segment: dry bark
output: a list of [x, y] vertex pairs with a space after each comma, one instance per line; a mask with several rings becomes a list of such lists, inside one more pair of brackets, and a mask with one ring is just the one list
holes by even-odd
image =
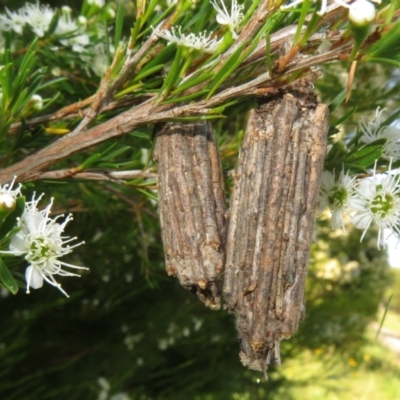
[[298, 327], [300, 319], [304, 316], [304, 289], [322, 169], [325, 152], [328, 127], [328, 110], [326, 106], [318, 103], [311, 84], [304, 81], [297, 81], [295, 86], [263, 99], [260, 108], [251, 111], [239, 160], [231, 202], [224, 284], [225, 308], [235, 313], [241, 350], [240, 356], [242, 363], [252, 369], [266, 371], [269, 363], [280, 363], [280, 341], [293, 335]]
[[214, 309], [220, 309], [221, 299], [222, 274], [225, 261], [225, 242], [226, 232], [224, 186], [220, 161], [211, 125], [206, 121], [185, 124], [177, 123], [167, 123], [157, 133], [154, 157], [158, 164], [159, 208], [167, 271], [168, 275], [176, 276], [184, 287], [193, 292], [208, 306]]

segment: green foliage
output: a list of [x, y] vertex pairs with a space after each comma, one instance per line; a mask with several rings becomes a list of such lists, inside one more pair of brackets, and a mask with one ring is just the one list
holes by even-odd
[[[386, 304], [389, 304], [389, 308], [392, 312], [396, 313], [396, 319], [399, 312], [400, 314], [400, 269], [394, 268], [391, 272], [391, 284], [387, 289], [385, 295], [385, 300]], [[391, 300], [389, 303], [389, 298]]]
[[25, 55], [18, 64], [16, 71], [14, 65], [9, 48], [6, 48], [3, 54], [2, 65], [0, 68], [0, 84], [2, 97], [0, 104], [0, 143], [4, 142], [5, 136], [12, 122], [28, 116], [33, 106], [31, 98], [39, 89], [46, 69], [40, 69], [34, 70], [36, 62], [36, 52], [37, 40], [35, 40], [29, 48]]
[[[1, 297], [2, 308], [9, 310], [0, 321], [1, 364], [0, 373], [4, 378], [0, 384], [0, 397], [10, 399], [96, 398], [101, 390], [97, 380], [103, 376], [111, 385], [110, 395], [125, 391], [133, 399], [147, 398], [160, 399], [236, 399], [234, 393], [254, 399], [279, 399], [281, 393], [290, 387], [292, 380], [286, 376], [286, 363], [306, 349], [333, 349], [335, 355], [355, 354], [364, 338], [365, 326], [374, 316], [387, 280], [387, 269], [384, 253], [360, 247], [358, 231], [348, 236], [334, 238], [328, 227], [324, 227], [314, 248], [308, 290], [306, 318], [297, 336], [283, 343], [283, 370], [272, 370], [268, 384], [261, 374], [244, 370], [238, 359], [238, 348], [233, 317], [222, 311], [216, 312], [207, 309], [173, 279], [165, 276], [159, 229], [154, 208], [134, 190], [115, 186], [113, 190], [102, 192], [98, 211], [94, 211], [89, 195], [80, 200], [81, 212], [75, 212], [74, 230], [67, 233], [85, 240], [85, 246], [75, 250], [73, 262], [88, 266], [91, 270], [81, 278], [63, 282], [72, 298], [65, 299], [49, 285], [28, 295], [22, 292], [15, 297]], [[78, 187], [64, 185], [58, 191], [58, 203], [75, 204]], [[322, 265], [332, 259], [340, 262], [337, 274], [331, 279], [320, 272], [330, 270]], [[79, 184], [84, 193], [95, 195], [101, 188], [96, 184]], [[123, 196], [130, 198], [131, 207], [117, 198]], [[358, 262], [358, 267], [349, 269], [348, 264]], [[332, 376], [328, 380], [332, 386], [336, 378]], [[324, 243], [329, 235], [329, 249]]]

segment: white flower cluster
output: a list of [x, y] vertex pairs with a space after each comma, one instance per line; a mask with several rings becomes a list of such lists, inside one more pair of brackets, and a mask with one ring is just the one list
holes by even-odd
[[389, 166], [386, 174], [377, 174], [376, 168], [376, 161], [372, 176], [359, 179], [355, 177], [350, 178], [348, 174], [343, 169], [336, 180], [335, 174], [329, 171], [323, 171], [320, 195], [320, 205], [321, 209], [328, 206], [332, 214], [332, 229], [343, 228], [346, 221], [345, 216], [347, 215], [356, 228], [363, 229], [362, 239], [373, 222], [379, 227], [378, 240], [378, 248], [385, 247], [385, 231], [389, 231], [389, 235], [394, 234], [400, 237], [400, 175], [392, 170], [392, 162], [400, 159], [399, 141], [400, 137], [400, 130], [394, 127], [382, 126], [382, 111], [378, 107], [375, 118], [367, 122], [363, 119], [360, 125], [363, 134], [360, 139], [363, 143], [370, 143], [379, 139], [385, 139], [387, 143], [383, 144], [383, 158], [389, 160]]
[[398, 128], [391, 126], [383, 126], [382, 116], [384, 109], [380, 110], [379, 106], [376, 111], [375, 117], [367, 122], [363, 119], [360, 124], [360, 127], [363, 133], [363, 134], [360, 138], [361, 142], [368, 144], [380, 139], [384, 139], [385, 143], [382, 150], [383, 150], [382, 158], [384, 158], [388, 160], [393, 159], [394, 162], [400, 159], [400, 131]]
[[[55, 17], [56, 11], [47, 5], [41, 5], [37, 0], [37, 4], [26, 4], [15, 12], [11, 12], [6, 8], [6, 15], [0, 14], [0, 30], [5, 31], [13, 31], [21, 35], [25, 26], [27, 26], [39, 37], [43, 37], [47, 32], [54, 17]], [[85, 44], [89, 42], [88, 36], [82, 33], [82, 29], [76, 22], [72, 20], [70, 14], [72, 10], [68, 7], [63, 7], [61, 16], [58, 21], [55, 31], [55, 35], [64, 36], [67, 34], [74, 34], [74, 39]], [[71, 45], [69, 41], [63, 43], [60, 39], [60, 41], [63, 45], [67, 46]], [[74, 51], [83, 51], [81, 47], [80, 49], [74, 49]]]
[[171, 30], [163, 30], [153, 29], [157, 36], [163, 38], [171, 43], [175, 43], [182, 46], [204, 51], [209, 53], [213, 53], [219, 44], [219, 42], [211, 38], [211, 34], [207, 35], [207, 33], [203, 32], [196, 36], [195, 34], [191, 33], [186, 35], [181, 32], [181, 27], [179, 26], [176, 28], [172, 27]]
[[[357, 0], [353, 2], [349, 0], [332, 0], [332, 2], [349, 9], [349, 20], [357, 25], [364, 26], [370, 23], [375, 19], [376, 11], [374, 6], [371, 2], [379, 4], [381, 3], [381, 0]], [[294, 0], [288, 4], [280, 7], [283, 10], [292, 8], [302, 3], [305, 0]], [[317, 14], [323, 16], [327, 11], [328, 4], [328, 0], [322, 0], [320, 9]]]
[[[170, 30], [153, 29], [156, 35], [172, 43], [176, 43], [181, 46], [191, 48], [209, 53], [213, 53], [219, 45], [220, 41], [210, 38], [214, 35], [211, 33], [203, 32], [197, 35], [191, 33], [187, 35], [183, 34], [180, 25]], [[243, 17], [242, 11], [245, 6], [238, 4], [237, 0], [232, 0], [230, 12], [228, 10], [223, 1], [221, 7], [217, 4], [216, 0], [212, 0], [211, 3], [217, 12], [216, 20], [221, 25], [226, 25], [229, 29], [234, 39], [235, 39], [239, 36], [236, 32]]]
[[42, 37], [46, 33], [55, 14], [55, 11], [46, 5], [40, 5], [38, 1], [36, 4], [30, 4], [28, 3], [18, 10], [14, 12], [9, 11], [6, 7], [6, 15], [0, 15], [0, 30], [4, 31], [8, 31], [12, 30], [21, 35], [26, 24], [28, 25], [37, 36]]
[[[80, 54], [81, 59], [89, 64], [96, 75], [103, 73], [106, 67], [103, 68], [103, 64], [107, 66], [107, 61], [104, 51], [100, 51], [97, 45], [93, 43], [92, 37], [100, 38], [104, 36], [104, 30], [95, 24], [89, 24], [85, 16], [81, 15], [75, 19], [71, 16], [72, 12], [71, 8], [67, 6], [63, 6], [55, 27], [51, 34], [57, 41], [57, 45], [53, 45], [50, 49], [57, 51], [60, 45], [71, 50], [76, 53]], [[0, 41], [2, 41], [1, 32], [13, 31], [21, 36], [25, 27], [30, 30], [40, 38], [44, 37], [48, 32], [52, 22], [56, 17], [58, 11], [47, 5], [43, 5], [38, 2], [31, 4], [27, 3], [22, 7], [15, 11], [11, 11], [6, 8], [4, 14], [0, 13]], [[88, 4], [99, 9], [105, 5], [104, 0], [89, 0]], [[95, 59], [91, 59], [92, 54]]]
[[[30, 288], [36, 289], [42, 287], [44, 281], [58, 288], [64, 295], [68, 296], [61, 286], [54, 278], [55, 275], [66, 276], [81, 276], [65, 270], [65, 267], [73, 269], [88, 269], [72, 265], [59, 260], [59, 258], [67, 254], [71, 253], [74, 248], [82, 244], [82, 243], [71, 245], [69, 243], [77, 238], [68, 238], [62, 234], [68, 222], [73, 219], [71, 214], [67, 215], [62, 223], [57, 222], [64, 215], [60, 215], [52, 219], [49, 215], [52, 207], [52, 202], [43, 210], [38, 210], [37, 206], [44, 194], [35, 199], [35, 194], [30, 202], [26, 202], [24, 211], [20, 218], [17, 219], [17, 226], [18, 230], [11, 238], [8, 251], [0, 251], [0, 253], [9, 254], [16, 256], [23, 256], [29, 264], [26, 270], [25, 275], [27, 289], [26, 293], [30, 293]], [[15, 209], [16, 198], [20, 195], [20, 186], [13, 190], [11, 190], [15, 180], [9, 185], [0, 186], [0, 199], [7, 204], [14, 204]]]

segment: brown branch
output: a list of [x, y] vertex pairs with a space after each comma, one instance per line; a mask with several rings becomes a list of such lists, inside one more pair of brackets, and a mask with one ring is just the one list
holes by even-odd
[[[113, 64], [108, 70], [95, 97], [90, 110], [75, 130], [75, 132], [83, 130], [89, 125], [112, 99], [112, 97], [116, 90], [120, 88], [124, 84], [128, 77], [132, 75], [135, 71], [135, 67], [142, 61], [146, 54], [159, 39], [153, 32], [148, 39], [142, 44], [137, 52], [132, 57], [128, 48], [128, 53], [124, 64], [122, 67], [118, 76], [111, 81], [110, 75], [113, 70]], [[162, 22], [162, 27], [168, 27], [177, 14], [175, 13]], [[118, 59], [118, 52], [117, 52], [113, 62], [116, 64]]]
[[[98, 93], [83, 100], [65, 107], [53, 113], [45, 115], [25, 121], [25, 125], [28, 129], [41, 124], [49, 122], [88, 116], [93, 113], [92, 109], [85, 108], [94, 102], [95, 98], [100, 95], [100, 90]], [[275, 52], [283, 45], [293, 40], [295, 34], [297, 29], [297, 25], [290, 25], [271, 35], [270, 39], [271, 49], [271, 53]], [[146, 41], [147, 45], [142, 47], [135, 57], [127, 60], [125, 68], [123, 67], [124, 72], [116, 80], [114, 86], [114, 91], [123, 84], [123, 78], [127, 79], [126, 74], [134, 75], [135, 71], [144, 63], [144, 59], [139, 59], [142, 57], [144, 49], [151, 48], [150, 43]], [[248, 26], [243, 31], [233, 46], [218, 60], [220, 65], [244, 40], [248, 40], [250, 34], [254, 36], [259, 27], [253, 17]], [[106, 112], [126, 107], [131, 105], [140, 103], [144, 98], [150, 96], [145, 94], [139, 98], [125, 98], [121, 100], [117, 100], [104, 105], [101, 111]], [[247, 57], [239, 68], [243, 68], [251, 64], [259, 61], [265, 58], [266, 47], [263, 40], [251, 54]], [[337, 18], [339, 14], [343, 12], [342, 8], [337, 5], [329, 6], [328, 12], [321, 21], [321, 25], [326, 25]], [[316, 33], [310, 38], [309, 42], [317, 41], [318, 42], [327, 37], [323, 34]], [[10, 128], [9, 133], [13, 134], [20, 129], [22, 123], [16, 122]], [[259, 22], [269, 11], [263, 6], [257, 12], [256, 19], [259, 14], [260, 16]], [[338, 41], [341, 32], [336, 31], [330, 34], [329, 40]], [[190, 79], [193, 74], [189, 74], [183, 81], [184, 82]], [[166, 30], [169, 26], [169, 19], [164, 26]], [[107, 92], [102, 92], [103, 97]], [[205, 70], [209, 65], [203, 67]], [[339, 43], [339, 47], [344, 43]], [[99, 102], [100, 98], [95, 101]], [[305, 26], [302, 31], [304, 32]]]
[[156, 178], [157, 174], [148, 170], [112, 171], [101, 170], [91, 171], [82, 171], [80, 172], [75, 169], [64, 169], [62, 170], [57, 170], [53, 171], [45, 172], [39, 175], [36, 179], [40, 180], [51, 179], [68, 179], [66, 178], [77, 179], [91, 180], [102, 181], [110, 181], [118, 183], [124, 183], [125, 180], [144, 178]]
[[[25, 126], [27, 129], [31, 129], [39, 125], [50, 122], [71, 119], [81, 117], [87, 115], [91, 109], [85, 108], [92, 103], [94, 96], [88, 98], [70, 105], [50, 114], [48, 114], [25, 121]], [[151, 97], [151, 95], [143, 94], [143, 96], [139, 98], [138, 97], [134, 98], [127, 96], [122, 99], [111, 102], [102, 110], [106, 112], [117, 110], [139, 104], [147, 98]], [[21, 127], [21, 122], [17, 122], [12, 124], [8, 132], [10, 134], [15, 134]]]
[[[258, 95], [260, 89], [273, 88], [277, 78], [272, 79], [267, 72], [250, 81], [238, 86], [226, 89], [209, 99], [183, 105], [165, 104], [154, 106], [152, 98], [134, 108], [124, 112], [117, 116], [105, 122], [86, 131], [76, 131], [66, 135], [42, 150], [7, 168], [0, 170], [0, 182], [8, 182], [13, 176], [17, 176], [20, 182], [30, 181], [38, 179], [51, 165], [87, 148], [105, 141], [122, 135], [144, 125], [171, 120], [180, 117], [196, 115], [206, 117], [211, 108], [222, 104], [228, 100], [244, 96]], [[347, 42], [343, 47], [321, 54], [295, 60], [287, 66], [285, 74], [289, 74], [328, 62], [338, 60], [342, 52], [348, 53], [352, 45]]]
[[[92, 119], [94, 114], [105, 107], [108, 101], [102, 102], [100, 109], [95, 104], [90, 111], [86, 110], [87, 118], [80, 125], [83, 129], [78, 128], [38, 152], [11, 166], [0, 171], [0, 182], [8, 182], [14, 175], [21, 182], [39, 179], [49, 179], [57, 176], [65, 178], [74, 176], [82, 171], [71, 169], [64, 173], [48, 172], [49, 168], [57, 162], [67, 158], [73, 154], [105, 141], [125, 134], [141, 126], [174, 119], [179, 117], [192, 116], [206, 117], [212, 107], [220, 105], [232, 99], [241, 97], [258, 95], [273, 91], [275, 87], [282, 85], [283, 77], [278, 75], [271, 78], [268, 73], [260, 71], [260, 75], [250, 81], [234, 87], [223, 88], [210, 99], [202, 100], [188, 104], [155, 104], [156, 94], [135, 107], [122, 113], [111, 119], [86, 131], [87, 122]], [[294, 72], [303, 70], [332, 61], [346, 57], [352, 45], [348, 42], [345, 42], [326, 53], [309, 56], [300, 55], [291, 60], [286, 66], [284, 75], [289, 75]], [[254, 16], [233, 47], [240, 45], [247, 34], [254, 35], [257, 31], [261, 16], [269, 15], [267, 2], [263, 1], [260, 5]], [[82, 104], [87, 104], [91, 99], [81, 103], [67, 107], [54, 114], [53, 118], [81, 112]], [[114, 89], [120, 85], [128, 72], [124, 71], [116, 81], [112, 83], [113, 90], [109, 88], [103, 93], [106, 97], [112, 95]], [[140, 62], [139, 55], [144, 55], [142, 48], [126, 65], [132, 66]], [[285, 43], [284, 35], [281, 31], [272, 36], [272, 41], [276, 39], [276, 43]], [[286, 42], [293, 39], [294, 27], [283, 29], [288, 36]], [[149, 37], [145, 48], [150, 49], [153, 42]], [[109, 103], [108, 107], [117, 106], [122, 103]], [[323, 19], [327, 24], [330, 20], [330, 16]], [[256, 52], [261, 57], [260, 48], [256, 48]], [[96, 102], [100, 102], [99, 91]], [[251, 63], [258, 58], [251, 58]]]

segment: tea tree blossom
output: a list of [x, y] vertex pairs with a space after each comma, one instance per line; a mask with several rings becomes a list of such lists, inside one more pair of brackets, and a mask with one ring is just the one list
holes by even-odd
[[42, 38], [49, 28], [51, 22], [56, 12], [47, 5], [40, 5], [37, 0], [36, 4], [27, 4], [15, 12], [11, 12], [6, 8], [6, 15], [0, 14], [0, 30], [7, 31], [12, 30], [21, 35], [25, 25], [29, 25], [34, 33]]
[[381, 245], [385, 248], [385, 242], [384, 233], [385, 229], [389, 229], [396, 234], [400, 234], [400, 191], [399, 176], [391, 175], [391, 164], [386, 176], [381, 179], [376, 174], [376, 163], [372, 177], [365, 178], [360, 181], [356, 190], [361, 202], [353, 208], [357, 211], [351, 219], [356, 228], [363, 229], [364, 231], [361, 238], [361, 242], [368, 229], [373, 222], [378, 225], [379, 229], [378, 238], [378, 250]]
[[18, 34], [22, 34], [24, 27], [26, 23], [26, 17], [23, 12], [19, 10], [15, 12], [12, 12], [5, 8], [6, 15], [0, 14], [0, 31], [8, 31], [12, 30]]
[[377, 140], [376, 135], [380, 128], [382, 124], [382, 115], [385, 109], [380, 110], [380, 107], [377, 107], [375, 114], [375, 117], [367, 121], [363, 118], [360, 123], [360, 127], [364, 134], [361, 138], [361, 140], [365, 143], [370, 143], [376, 140]]
[[75, 273], [70, 272], [65, 268], [78, 269], [87, 269], [87, 268], [75, 266], [59, 260], [59, 258], [71, 252], [74, 247], [78, 246], [83, 243], [71, 245], [69, 243], [77, 238], [62, 236], [65, 227], [72, 218], [70, 213], [61, 224], [57, 222], [63, 215], [58, 216], [53, 219], [49, 217], [52, 201], [44, 210], [39, 211], [36, 206], [43, 196], [39, 196], [36, 200], [34, 195], [32, 200], [26, 203], [26, 207], [17, 224], [20, 229], [11, 239], [9, 249], [9, 251], [2, 251], [2, 253], [11, 254], [17, 256], [23, 256], [29, 265], [26, 270], [25, 275], [27, 289], [26, 293], [30, 293], [30, 288], [36, 289], [42, 287], [44, 281], [58, 288], [64, 295], [68, 296], [59, 283], [55, 280], [55, 275], [66, 276], [81, 276]]
[[79, 26], [71, 17], [71, 11], [69, 7], [65, 7], [61, 16], [58, 21], [57, 26], [55, 30], [55, 34], [59, 36], [59, 40], [62, 45], [66, 47], [71, 47], [74, 52], [81, 53], [87, 51], [86, 48], [90, 43], [90, 40], [88, 35], [84, 33], [85, 26]]
[[58, 21], [57, 26], [55, 32], [58, 35], [64, 35], [78, 31], [78, 26], [76, 22], [72, 20], [70, 12], [63, 12]]
[[39, 37], [43, 37], [49, 28], [51, 22], [56, 12], [47, 5], [40, 5], [38, 0], [36, 4], [26, 4], [22, 10], [25, 15], [26, 23], [31, 26], [33, 32]]
[[175, 43], [179, 46], [182, 46], [202, 51], [209, 53], [213, 53], [220, 43], [216, 40], [211, 38], [212, 33], [208, 34], [205, 31], [200, 33], [197, 35], [191, 33], [187, 35], [181, 32], [182, 28], [178, 25], [175, 29], [173, 26], [170, 30], [160, 30], [157, 28], [153, 29], [154, 33], [158, 36], [166, 40], [171, 43]]
[[398, 128], [390, 126], [382, 126], [382, 116], [384, 109], [380, 110], [379, 106], [375, 112], [375, 117], [366, 122], [363, 118], [360, 123], [360, 128], [364, 134], [360, 138], [361, 142], [368, 144], [380, 139], [384, 139], [385, 143], [382, 148], [383, 152], [382, 157], [388, 160], [392, 159], [396, 162], [400, 157], [400, 144], [396, 142], [400, 140], [400, 131]]
[[243, 18], [243, 14], [242, 11], [245, 5], [240, 5], [236, 0], [232, 0], [230, 14], [225, 5], [223, 0], [221, 2], [222, 6], [221, 7], [218, 5], [216, 0], [212, 0], [211, 3], [217, 12], [216, 21], [221, 25], [227, 25], [232, 34], [232, 35], [235, 40], [238, 36], [235, 31], [238, 27], [240, 23]]
[[356, 197], [355, 182], [355, 178], [351, 178], [342, 170], [337, 181], [335, 181], [335, 175], [329, 171], [324, 171], [322, 175], [320, 194], [320, 208], [324, 208], [328, 206], [332, 214], [332, 229], [344, 228], [344, 214], [349, 213], [350, 210], [360, 204], [360, 200]]

